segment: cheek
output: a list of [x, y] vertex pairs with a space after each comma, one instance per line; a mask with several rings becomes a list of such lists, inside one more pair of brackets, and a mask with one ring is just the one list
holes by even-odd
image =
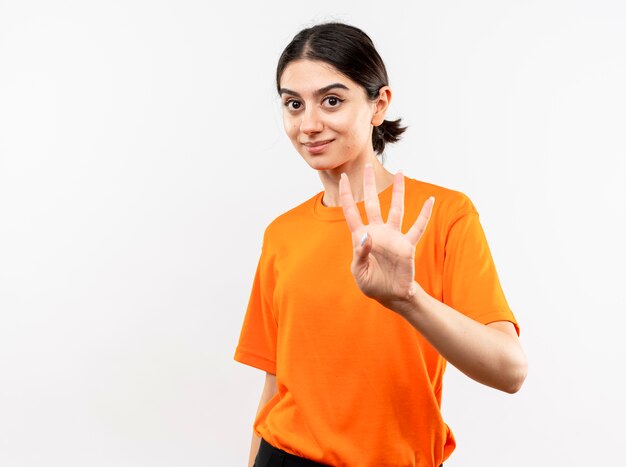
[[359, 134], [367, 133], [371, 123], [372, 117], [367, 107], [363, 106], [356, 106], [350, 109], [350, 112], [339, 112], [337, 115], [337, 125], [339, 125], [347, 131], [348, 130], [356, 135]]
[[328, 116], [326, 119], [326, 126], [338, 133], [346, 135], [351, 135], [355, 129], [354, 124], [355, 126], [354, 114], [350, 113], [343, 113], [339, 112]]
[[373, 126], [372, 123], [372, 115], [369, 111], [369, 109], [365, 109], [359, 116], [360, 125], [358, 129], [359, 133], [361, 139], [367, 140], [367, 139], [371, 138]]
[[352, 141], [353, 144], [358, 145], [366, 141], [371, 133], [371, 123], [369, 114], [365, 112], [355, 112], [342, 116], [335, 121], [335, 129], [343, 134]]
[[283, 116], [283, 127], [287, 135], [292, 139], [297, 136], [298, 128], [297, 122], [292, 118], [288, 116]]

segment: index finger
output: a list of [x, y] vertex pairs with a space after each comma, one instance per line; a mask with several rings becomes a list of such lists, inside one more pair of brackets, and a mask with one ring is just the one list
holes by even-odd
[[349, 180], [346, 174], [342, 173], [340, 177], [339, 186], [340, 203], [347, 223], [350, 230], [353, 233], [363, 225], [360, 214], [353, 197]]

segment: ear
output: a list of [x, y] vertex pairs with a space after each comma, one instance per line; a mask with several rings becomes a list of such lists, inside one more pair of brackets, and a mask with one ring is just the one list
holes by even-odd
[[375, 103], [374, 112], [371, 122], [373, 126], [378, 126], [382, 124], [385, 119], [385, 116], [390, 104], [392, 96], [391, 90], [389, 86], [383, 86], [379, 91], [379, 95]]

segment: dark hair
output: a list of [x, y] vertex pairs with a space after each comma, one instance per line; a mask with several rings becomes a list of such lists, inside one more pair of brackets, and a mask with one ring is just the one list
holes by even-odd
[[[364, 88], [369, 99], [373, 100], [377, 98], [382, 87], [388, 85], [388, 77], [384, 62], [376, 50], [372, 41], [366, 33], [353, 26], [337, 22], [328, 22], [304, 29], [297, 34], [287, 46], [279, 58], [276, 74], [276, 87], [280, 93], [280, 79], [285, 68], [290, 62], [300, 59], [318, 60], [330, 64], [341, 73], [360, 85]], [[373, 150], [378, 154], [382, 154], [386, 143], [393, 143], [399, 140], [406, 127], [400, 125], [401, 118], [393, 121], [385, 120], [380, 126], [374, 127], [372, 137]]]

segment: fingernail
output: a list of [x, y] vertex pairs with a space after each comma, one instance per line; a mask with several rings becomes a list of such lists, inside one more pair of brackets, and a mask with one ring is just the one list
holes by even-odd
[[362, 247], [367, 239], [368, 235], [368, 233], [366, 233], [362, 236], [360, 244]]

